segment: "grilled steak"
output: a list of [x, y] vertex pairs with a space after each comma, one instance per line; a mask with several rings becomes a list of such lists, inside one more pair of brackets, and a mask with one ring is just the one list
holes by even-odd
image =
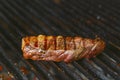
[[25, 59], [40, 60], [52, 61], [61, 62], [59, 61], [69, 62], [80, 59], [85, 58], [89, 58], [93, 57], [97, 55], [104, 50], [105, 44], [106, 43], [102, 40], [98, 38], [94, 39], [91, 39], [79, 37], [70, 37], [56, 36], [52, 36], [41, 35], [37, 36], [34, 36], [26, 37], [22, 39], [22, 47], [23, 55]]

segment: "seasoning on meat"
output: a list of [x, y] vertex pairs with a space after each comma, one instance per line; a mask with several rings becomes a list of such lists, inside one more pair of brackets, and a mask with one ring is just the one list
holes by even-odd
[[91, 39], [79, 37], [71, 37], [55, 36], [51, 36], [41, 35], [37, 35], [39, 36], [34, 36], [26, 37], [22, 39], [22, 47], [23, 55], [25, 59], [40, 60], [52, 61], [61, 62], [59, 61], [70, 62], [76, 60], [78, 60], [84, 58], [89, 58], [93, 57], [97, 55], [103, 51], [105, 47], [105, 42], [102, 40], [98, 38], [94, 39]]

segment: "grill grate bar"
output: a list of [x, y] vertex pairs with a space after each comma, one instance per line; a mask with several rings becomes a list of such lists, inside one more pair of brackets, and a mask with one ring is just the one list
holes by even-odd
[[[102, 10], [104, 10], [104, 9], [101, 9], [98, 7], [98, 5], [96, 5], [97, 3], [96, 4], [92, 4], [92, 2], [91, 3], [90, 2], [88, 3], [88, 2], [84, 2], [82, 1], [80, 2], [81, 5], [86, 5], [86, 7], [83, 7], [81, 6], [82, 9], [84, 9], [87, 10], [88, 7], [87, 6], [89, 6], [89, 5], [95, 5], [96, 6], [96, 8], [91, 6], [89, 12], [87, 11], [85, 11], [92, 15], [93, 16], [97, 17], [98, 19], [103, 19], [103, 21], [102, 22], [104, 22], [104, 24], [106, 24], [107, 27], [109, 24], [110, 21], [109, 20], [111, 20], [111, 19], [109, 19], [110, 16], [107, 15], [107, 13], [110, 13], [109, 10], [104, 11], [104, 14]], [[120, 30], [120, 29], [118, 29], [118, 27], [114, 26], [113, 29], [115, 29], [115, 32], [116, 30]], [[115, 23], [119, 21], [114, 21], [113, 19], [112, 22], [114, 22], [115, 24], [112, 24], [112, 25], [115, 25], [119, 23]], [[95, 15], [92, 14], [93, 12]], [[81, 8], [78, 6], [78, 8]], [[115, 29], [116, 27], [117, 29]], [[99, 15], [101, 15], [99, 16]], [[102, 16], [100, 17], [100, 16]], [[105, 22], [105, 21], [107, 21]], [[76, 4], [77, 4], [77, 3]], [[89, 3], [90, 3], [90, 4]], [[104, 6], [104, 5], [103, 5]], [[98, 18], [99, 17], [99, 18]], [[109, 21], [109, 22], [108, 21]], [[111, 25], [110, 26], [111, 26]]]
[[16, 79], [13, 75], [9, 70], [7, 67], [7, 65], [6, 67], [2, 61], [0, 61], [0, 79], [3, 80], [10, 79], [15, 80]]
[[[106, 8], [112, 11], [115, 11], [116, 13], [114, 14], [119, 15], [120, 12], [118, 9], [119, 7], [118, 7], [120, 2], [116, 2], [116, 3], [115, 2], [112, 2], [112, 3], [108, 1], [105, 0], [106, 3], [109, 3], [110, 5], [104, 3], [105, 2], [99, 1], [99, 0], [97, 2], [100, 2], [101, 4], [104, 4], [105, 8]], [[113, 3], [115, 3], [115, 5]], [[119, 17], [119, 16], [116, 16]], [[118, 4], [116, 5], [116, 4]], [[114, 7], [113, 7], [114, 6]]]
[[[47, 20], [48, 20], [42, 17], [43, 17], [38, 15], [38, 13], [36, 11], [34, 11], [35, 10], [28, 6], [25, 8], [30, 11], [30, 13], [32, 13], [32, 16], [34, 14], [37, 18], [34, 18], [38, 20], [37, 18], [42, 19], [43, 21], [46, 22], [46, 23], [48, 26], [51, 26], [52, 24], [49, 23]], [[50, 34], [51, 33], [53, 34], [53, 32], [51, 32], [51, 29], [49, 27], [47, 27], [48, 29], [47, 30], [49, 30], [49, 32], [48, 33]], [[46, 31], [46, 28], [43, 31]], [[43, 28], [45, 28], [43, 27]], [[32, 10], [33, 10], [33, 11]], [[34, 12], [33, 11], [34, 11]], [[54, 26], [54, 25], [53, 25]], [[52, 27], [51, 27], [52, 28]]]
[[[108, 67], [107, 68], [106, 64], [102, 63], [101, 60], [100, 60], [97, 58], [93, 58], [92, 60], [99, 66], [106, 72], [108, 72], [104, 74], [107, 74], [105, 75], [110, 74], [115, 80], [119, 80], [120, 78], [117, 73], [112, 70]], [[98, 63], [99, 63], [99, 64], [98, 65]]]
[[[31, 14], [31, 13], [34, 14], [37, 17], [36, 20], [37, 20], [37, 22], [40, 22], [40, 21], [38, 21], [39, 19], [42, 19], [48, 26], [51, 26], [51, 28], [48, 27], [46, 28], [44, 27], [42, 27], [45, 28], [44, 31], [46, 31], [46, 29], [49, 30], [49, 32], [47, 32], [47, 34], [49, 33], [49, 34], [53, 34], [53, 32], [50, 32], [50, 31], [53, 31], [51, 30], [52, 26], [55, 26], [54, 24], [53, 25], [51, 24], [47, 21], [48, 20], [39, 15], [36, 11], [33, 12], [33, 11], [31, 11], [31, 9], [34, 10], [35, 10], [29, 7], [24, 7], [27, 8], [27, 10], [29, 10]], [[54, 33], [58, 34], [55, 31]], [[40, 12], [40, 13], [44, 13], [44, 12]], [[20, 4], [21, 2], [19, 2]], [[39, 18], [38, 20], [37, 18]], [[48, 29], [49, 28], [49, 29]]]
[[12, 65], [12, 61], [10, 60], [9, 59], [6, 55], [3, 54], [7, 52], [3, 52], [5, 51], [1, 49], [3, 48], [0, 47], [0, 52], [1, 54], [0, 59], [4, 64], [4, 65], [9, 67], [7, 67], [12, 74], [13, 72], [14, 77], [19, 80], [22, 80], [20, 79], [24, 80], [25, 79], [22, 75], [20, 71], [18, 70], [19, 69], [15, 67], [13, 63]]
[[[64, 63], [60, 62], [62, 63], [57, 64], [59, 63], [56, 64], [64, 71], [65, 71], [65, 73], [69, 75], [69, 78], [70, 76], [72, 80], [74, 79], [75, 80], [79, 80], [77, 79], [82, 80], [82, 77], [80, 76], [81, 75], [74, 71], [74, 70]], [[74, 72], [74, 73], [73, 74], [73, 72]]]
[[[120, 25], [116, 23], [115, 22], [117, 22], [116, 20], [115, 22], [114, 21], [109, 19], [109, 16], [106, 15], [106, 14], [102, 14], [102, 11], [100, 11], [96, 9], [93, 9], [93, 11], [95, 11], [96, 16], [99, 16], [100, 15], [100, 16], [103, 16], [101, 18], [104, 19], [103, 21], [99, 20], [101, 23], [99, 25], [104, 24], [102, 26], [102, 28], [107, 30], [107, 32], [111, 32], [112, 35], [119, 38], [118, 39], [120, 39], [119, 37], [120, 37], [120, 35], [115, 35], [118, 34], [120, 30], [118, 29], [116, 30], [115, 27], [117, 27], [118, 28], [118, 26], [116, 26], [117, 25]], [[111, 25], [109, 24], [112, 21], [114, 24]], [[115, 26], [114, 24], [116, 24]], [[107, 19], [105, 20], [105, 19]], [[84, 5], [84, 4], [83, 4]], [[89, 5], [88, 6], [89, 6]], [[105, 28], [106, 27], [106, 28]], [[111, 27], [111, 28], [110, 28]]]
[[[95, 24], [99, 22], [95, 22], [94, 24], [92, 24], [92, 26], [89, 27], [93, 30], [97, 32], [98, 32], [99, 29], [101, 31], [101, 30], [104, 30], [104, 28], [107, 28], [105, 25], [105, 24]], [[114, 33], [111, 33], [111, 35], [110, 35], [110, 32], [113, 32], [113, 30], [112, 31], [108, 32], [109, 34], [106, 34], [106, 36], [110, 37], [110, 40], [111, 38], [116, 40], [116, 41], [118, 41], [117, 43], [119, 43], [119, 40], [117, 38], [113, 36], [111, 37], [112, 34]], [[77, 12], [83, 16], [86, 16], [88, 19], [89, 17], [94, 18], [89, 15], [84, 15], [84, 13], [82, 13], [82, 11], [81, 12], [77, 10], [77, 8], [75, 7], [74, 10], [76, 10], [76, 12]], [[101, 26], [102, 28], [99, 27], [96, 28], [96, 30], [95, 30], [95, 27], [93, 27], [93, 26], [96, 26], [96, 25], [103, 25]], [[69, 4], [67, 6], [71, 6], [72, 9], [74, 6], [70, 4]], [[84, 11], [84, 7], [81, 8], [81, 10], [83, 10], [83, 12], [86, 12]], [[97, 19], [93, 21], [97, 21]], [[74, 5], [77, 5], [77, 4], [74, 4]], [[108, 31], [110, 28], [108, 28]], [[114, 40], [113, 40], [114, 43]], [[80, 7], [78, 6], [80, 8]], [[67, 4], [67, 3], [66, 3]], [[82, 5], [82, 4], [81, 4]], [[82, 14], [81, 13], [82, 13]], [[104, 27], [103, 26], [104, 26]], [[87, 28], [87, 27], [86, 28]], [[92, 27], [93, 27], [93, 28]], [[105, 30], [106, 31], [106, 30]], [[104, 33], [104, 32], [103, 32]], [[115, 32], [116, 33], [116, 32]], [[103, 34], [102, 34], [103, 35]], [[102, 36], [101, 37], [102, 37]], [[113, 38], [112, 37], [113, 37]]]
[[[115, 31], [120, 31], [120, 29], [117, 27], [115, 26], [120, 25], [118, 20], [116, 20], [119, 19], [119, 18], [118, 14], [115, 14], [119, 12], [118, 11], [117, 9], [117, 12], [113, 11], [115, 10], [109, 10], [113, 7], [109, 7], [109, 9], [105, 9], [107, 8], [103, 6], [107, 6], [102, 3], [103, 8], [99, 8], [98, 4], [100, 4], [98, 0], [95, 5], [93, 1], [92, 3], [91, 1], [91, 5], [94, 5], [97, 7], [95, 8], [91, 6], [91, 11], [95, 11], [96, 16], [99, 15], [102, 17], [100, 18], [104, 18], [103, 22], [105, 23], [103, 24], [107, 24], [105, 25], [109, 26], [107, 25], [112, 26], [108, 23], [111, 22], [111, 19], [114, 24], [112, 24], [113, 29], [115, 29]], [[89, 6], [90, 4], [89, 5], [90, 2], [88, 1], [86, 2], [82, 2], [83, 5], [85, 5]], [[111, 14], [111, 16], [109, 15], [106, 14]], [[118, 18], [116, 19], [114, 19], [114, 18]], [[113, 18], [111, 17], [115, 17]], [[104, 13], [103, 14], [103, 12], [104, 12]], [[114, 26], [114, 27], [113, 28], [113, 26]]]
[[[85, 26], [82, 25], [79, 26], [79, 25], [74, 24], [74, 22], [71, 22], [72, 24], [69, 23], [70, 25], [73, 25], [75, 29], [76, 33], [78, 29], [78, 27], [82, 29], [80, 29], [81, 31], [80, 32], [78, 31], [78, 33], [77, 34], [82, 34], [82, 36], [90, 37], [86, 35], [90, 35], [90, 36], [93, 36], [93, 33], [90, 33], [88, 34], [88, 32], [94, 32], [89, 29], [85, 28]], [[69, 17], [67, 21], [69, 21], [70, 22], [71, 19]], [[64, 12], [69, 11], [69, 9], [67, 9], [65, 7], [66, 11]], [[68, 16], [70, 14], [70, 12], [68, 12]], [[53, 7], [47, 6], [51, 8]], [[84, 31], [84, 29], [88, 31]], [[50, 3], [51, 5], [52, 6], [52, 3]], [[46, 3], [49, 1], [46, 1]], [[48, 5], [48, 4], [45, 4], [45, 5]], [[81, 26], [84, 26], [81, 28]], [[64, 8], [62, 10], [64, 10]], [[63, 19], [64, 17], [62, 17]], [[89, 34], [92, 34], [92, 35]], [[53, 4], [54, 5], [54, 4]], [[62, 11], [61, 11], [62, 12]], [[62, 14], [62, 13], [61, 13]], [[76, 15], [76, 14], [75, 15]], [[72, 15], [71, 15], [72, 16]], [[66, 20], [66, 19], [65, 19]], [[73, 24], [74, 24], [74, 25]], [[83, 29], [84, 28], [84, 29]], [[95, 33], [94, 34], [95, 34]]]
[[45, 64], [39, 63], [39, 66], [38, 63], [39, 62], [29, 61], [30, 65], [31, 63], [35, 69], [40, 73], [41, 72], [44, 76], [46, 79], [51, 80], [57, 80], [48, 70], [47, 72], [47, 68], [43, 65]]
[[[55, 21], [56, 23], [59, 23], [60, 25], [63, 26], [64, 28], [67, 27], [67, 28], [70, 28], [70, 30], [73, 30], [71, 32], [74, 32], [74, 34], [72, 35], [80, 34], [83, 36], [86, 34], [84, 31], [83, 33], [80, 33], [79, 30], [77, 29], [77, 27], [74, 26], [78, 26], [76, 25], [75, 24], [73, 25], [72, 23], [68, 22], [69, 21], [69, 19], [67, 21], [66, 18], [65, 19], [63, 15], [56, 15], [56, 17], [60, 19], [60, 21], [58, 21], [58, 19], [56, 19], [55, 20], [53, 19], [53, 21]], [[49, 7], [51, 11], [52, 11], [53, 6], [51, 5], [45, 7], [47, 7], [47, 9], [45, 8], [45, 10], [48, 10]], [[48, 5], [48, 3], [44, 3], [44, 5]], [[67, 25], [61, 25], [61, 24], [67, 24]], [[56, 8], [60, 8], [56, 6]], [[48, 13], [51, 13], [51, 12], [48, 12]], [[51, 2], [50, 4], [52, 4]], [[52, 16], [53, 14], [51, 14]], [[69, 27], [67, 25], [69, 25]], [[61, 9], [58, 9], [61, 10]], [[61, 23], [60, 22], [61, 21]], [[54, 12], [54, 11], [53, 11]], [[62, 12], [62, 11], [61, 11]], [[62, 13], [61, 13], [62, 14]], [[62, 19], [61, 18], [62, 18]], [[56, 21], [57, 21], [57, 22]], [[72, 29], [71, 29], [72, 28]], [[74, 29], [73, 29], [74, 28]]]
[[120, 57], [119, 51], [120, 49], [114, 45], [111, 44], [111, 43], [107, 46], [111, 51], [115, 52], [116, 55]]
[[120, 59], [115, 52], [111, 51], [110, 49], [106, 49], [104, 52], [111, 57], [118, 63], [120, 63]]
[[102, 80], [108, 80], [113, 79], [114, 80], [111, 76], [109, 77], [105, 75], [105, 73], [94, 65], [92, 65], [92, 62], [85, 59], [81, 61], [80, 64], [82, 65], [87, 69], [89, 69], [87, 70], [93, 74], [93, 75]]
[[[33, 24], [31, 24], [32, 22], [36, 22], [31, 19], [28, 18], [31, 18], [31, 15], [28, 14], [28, 13], [25, 12], [25, 10], [22, 10], [22, 8], [17, 6], [18, 7], [14, 6], [14, 7], [12, 7], [13, 6], [13, 4], [11, 5], [6, 2], [2, 2], [2, 4], [3, 4], [9, 8], [10, 8], [10, 12], [13, 11], [15, 15], [15, 14], [20, 17], [19, 19], [23, 19], [21, 21], [24, 21], [25, 23], [22, 25], [27, 27], [28, 26], [29, 28], [30, 24], [31, 24], [33, 30], [38, 30], [38, 29], [36, 29], [36, 27], [35, 28]], [[17, 12], [16, 9], [14, 9], [15, 7], [18, 8], [17, 10], [19, 10], [20, 9], [20, 11], [19, 11], [20, 13]], [[11, 19], [14, 17], [13, 15]], [[23, 31], [26, 32], [26, 31], [24, 31], [24, 29], [21, 32]], [[28, 19], [24, 18], [27, 17]], [[21, 16], [21, 14], [23, 15]], [[30, 20], [32, 20], [31, 22]], [[21, 26], [19, 28], [21, 28]], [[18, 20], [17, 23], [18, 23]], [[27, 33], [24, 33], [27, 34]], [[20, 13], [22, 13], [20, 14]], [[26, 24], [26, 23], [28, 23]], [[26, 26], [26, 25], [28, 25]], [[3, 9], [4, 10], [4, 9]], [[5, 10], [6, 11], [6, 10]], [[11, 14], [12, 15], [12, 14]], [[10, 15], [9, 15], [10, 16]], [[16, 17], [16, 16], [15, 17]], [[25, 28], [25, 27], [24, 27]], [[27, 28], [28, 29], [28, 28]]]
[[[68, 22], [65, 22], [65, 20], [64, 21], [65, 24], [62, 23], [62, 22], [59, 21], [59, 19], [56, 19], [56, 17], [59, 16], [57, 15], [54, 18], [50, 18], [54, 16], [52, 16], [53, 14], [52, 15], [49, 15], [48, 13], [51, 13], [51, 12], [48, 12], [48, 13], [47, 12], [45, 13], [45, 11], [43, 12], [45, 16], [46, 15], [48, 17], [47, 19], [55, 22], [53, 22], [54, 24], [59, 23], [61, 26], [63, 28], [64, 27], [66, 29], [68, 28], [68, 26], [66, 25], [66, 23], [68, 23]], [[78, 32], [74, 29], [73, 31], [69, 31], [69, 33], [73, 34], [73, 35], [75, 35], [75, 33], [78, 34]], [[70, 23], [69, 23], [69, 28], [71, 28], [71, 26], [72, 24], [70, 25]], [[42, 6], [43, 4], [41, 4]], [[41, 13], [39, 13], [40, 15]], [[61, 18], [60, 16], [59, 18]], [[36, 9], [33, 9], [36, 10]], [[63, 20], [60, 20], [63, 21]], [[74, 32], [74, 33], [71, 33]], [[48, 8], [47, 9], [48, 9]], [[38, 10], [38, 9], [37, 10]], [[47, 11], [47, 10], [46, 10]], [[52, 20], [51, 19], [52, 19]], [[52, 23], [52, 22], [51, 22]], [[65, 27], [64, 26], [65, 26]]]
[[117, 72], [119, 75], [120, 73], [120, 68], [118, 64], [117, 64], [115, 60], [114, 60], [104, 53], [103, 55], [102, 53], [100, 57], [99, 55], [100, 60], [104, 62], [106, 64], [111, 68]]
[[[12, 24], [9, 24], [12, 23], [8, 20], [9, 18], [8, 18], [8, 15], [9, 15], [9, 17], [12, 17], [12, 18], [10, 18], [11, 19], [13, 18], [13, 16], [9, 14], [6, 16], [5, 14], [8, 13], [9, 11], [7, 11], [7, 9], [6, 10], [4, 10], [5, 9], [4, 7], [0, 7], [1, 8], [2, 13], [0, 13], [1, 15], [0, 15], [1, 18], [0, 20], [1, 20], [1, 24], [3, 24], [3, 25], [8, 26], [9, 25], [9, 26], [11, 26], [11, 29], [13, 29], [13, 31], [18, 31], [18, 32], [20, 35], [24, 35], [22, 34], [22, 31], [24, 31], [23, 29], [22, 30], [21, 29], [18, 29], [15, 27], [14, 29], [13, 26], [16, 26]], [[5, 24], [6, 21], [8, 23], [8, 25]], [[7, 18], [6, 18], [7, 17]], [[20, 31], [21, 30], [21, 31]], [[16, 35], [15, 36], [16, 36]]]
[[94, 80], [94, 78], [91, 74], [87, 74], [89, 73], [81, 66], [76, 62], [73, 62], [73, 65], [81, 72], [90, 80]]
[[[45, 65], [43, 66], [48, 65], [46, 67], [50, 73], [58, 79], [61, 80], [61, 79], [70, 80], [69, 76], [68, 78], [67, 76], [56, 64], [52, 62], [41, 61], [38, 63], [41, 63]], [[57, 74], [56, 75], [56, 73], [57, 73]]]
[[[117, 33], [117, 30], [113, 30], [114, 29], [114, 27], [113, 28], [109, 28], [109, 26], [112, 27], [112, 26], [115, 26], [116, 27], [115, 25], [113, 25], [111, 26], [111, 25], [105, 23], [109, 23], [104, 21], [102, 22], [102, 24], [104, 23], [105, 25], [102, 25], [103, 27], [101, 28], [105, 29], [111, 32], [112, 35], [114, 33], [114, 34], [119, 34]], [[97, 14], [99, 11], [96, 10], [96, 13], [95, 13], [97, 17]], [[103, 17], [107, 16], [107, 15], [103, 14]], [[100, 15], [102, 15], [102, 13], [99, 13]], [[108, 21], [109, 19], [105, 20]], [[108, 28], [106, 26], [108, 26]], [[105, 15], [105, 16], [104, 16]], [[104, 26], [105, 26], [105, 27]], [[105, 27], [106, 27], [106, 28]], [[112, 32], [111, 31], [112, 31]], [[115, 36], [115, 35], [114, 35]]]

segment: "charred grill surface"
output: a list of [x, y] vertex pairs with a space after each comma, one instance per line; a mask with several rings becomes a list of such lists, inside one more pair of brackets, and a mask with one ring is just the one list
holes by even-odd
[[[120, 5], [120, 1], [118, 0], [62, 0], [0, 0], [0, 79], [5, 80], [120, 80], [120, 53], [119, 55], [120, 49], [120, 14], [120, 9], [119, 11]], [[51, 49], [55, 48], [55, 50], [59, 50], [61, 49], [66, 50], [66, 48], [69, 49], [74, 49], [74, 44], [71, 48], [68, 43], [61, 40], [65, 39], [63, 36], [72, 36], [70, 37], [66, 37], [66, 42], [67, 41], [73, 42], [73, 36], [80, 36], [84, 38], [86, 37], [89, 38], [95, 38], [96, 35], [106, 42], [106, 47], [104, 51], [102, 53], [95, 57], [90, 59], [91, 60], [84, 59], [76, 61], [70, 62], [72, 63], [67, 64], [63, 62], [43, 61], [38, 61], [28, 60], [24, 59], [22, 54], [21, 47], [21, 39], [26, 36], [30, 36], [31, 35], [36, 35], [37, 38], [33, 36], [32, 39], [35, 39], [31, 42], [35, 44], [33, 46], [39, 47], [44, 50], [45, 49]], [[39, 34], [50, 35], [54, 35], [52, 36], [46, 37], [42, 36], [37, 36]], [[39, 42], [37, 46], [37, 44], [36, 40]], [[77, 48], [77, 43], [75, 43], [75, 44]], [[58, 35], [63, 35], [61, 36], [56, 36]], [[53, 45], [57, 43], [59, 44], [55, 45]], [[89, 40], [86, 42], [89, 43]], [[76, 40], [75, 37], [74, 40]]]

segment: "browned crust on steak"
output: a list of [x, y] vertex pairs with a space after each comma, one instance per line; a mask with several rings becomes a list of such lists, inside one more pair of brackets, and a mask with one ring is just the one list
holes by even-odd
[[23, 55], [25, 59], [40, 60], [52, 61], [61, 62], [59, 61], [69, 62], [83, 58], [89, 58], [93, 57], [97, 55], [103, 51], [105, 47], [105, 42], [102, 40], [98, 38], [94, 39], [91, 39], [79, 37], [70, 37], [56, 36], [52, 36], [38, 35], [40, 36], [36, 36], [26, 37], [22, 39], [22, 48], [21, 46], [23, 53]]

